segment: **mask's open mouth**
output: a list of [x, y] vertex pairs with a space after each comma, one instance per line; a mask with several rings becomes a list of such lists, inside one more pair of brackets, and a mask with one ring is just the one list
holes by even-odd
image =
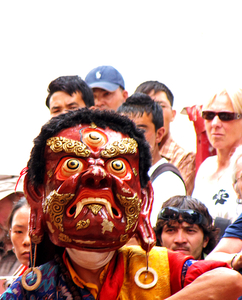
[[88, 209], [95, 215], [97, 215], [100, 210], [105, 209], [107, 213], [112, 219], [117, 218], [121, 218], [122, 214], [120, 210], [115, 203], [113, 197], [112, 193], [106, 190], [98, 192], [98, 196], [94, 197], [88, 197], [88, 194], [90, 195], [90, 193], [86, 194], [88, 193], [83, 194], [83, 193], [69, 206], [66, 212], [68, 217], [71, 217], [75, 219], [81, 214], [84, 208], [84, 207]]
[[[99, 198], [89, 197], [91, 198], [87, 198], [83, 199], [77, 203], [75, 207], [73, 207], [72, 208], [72, 212], [76, 206], [75, 213], [74, 218], [75, 218], [80, 214], [82, 210], [85, 205], [89, 206], [90, 209], [91, 207], [91, 205], [97, 205], [96, 210], [98, 210], [97, 206], [98, 207], [99, 205], [101, 209], [102, 206], [104, 206], [111, 217], [114, 218], [112, 208], [110, 202], [103, 198]], [[94, 214], [96, 213], [93, 210]]]

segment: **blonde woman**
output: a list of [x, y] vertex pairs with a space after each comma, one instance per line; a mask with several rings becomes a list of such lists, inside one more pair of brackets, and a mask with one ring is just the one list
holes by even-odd
[[202, 113], [205, 123], [206, 132], [211, 145], [216, 149], [217, 155], [209, 157], [202, 163], [197, 173], [195, 181], [195, 188], [193, 193], [193, 197], [198, 198], [208, 207], [210, 213], [214, 218], [219, 217], [231, 220], [232, 221], [236, 219], [242, 211], [242, 205], [236, 201], [237, 197], [236, 193], [233, 188], [232, 177], [232, 169], [230, 163], [230, 159], [237, 146], [242, 145], [242, 88], [235, 90], [223, 89], [217, 93], [203, 106]]

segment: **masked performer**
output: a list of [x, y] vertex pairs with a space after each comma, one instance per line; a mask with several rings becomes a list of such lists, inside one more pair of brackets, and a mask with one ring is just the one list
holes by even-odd
[[[98, 299], [102, 300], [169, 299], [197, 299], [235, 299], [242, 294], [242, 278], [240, 274], [226, 267], [226, 263], [206, 261], [197, 262], [182, 254], [173, 252], [161, 247], [154, 247], [155, 237], [149, 218], [152, 206], [153, 192], [147, 173], [150, 166], [150, 152], [142, 131], [136, 128], [134, 123], [127, 118], [113, 112], [93, 110], [84, 108], [52, 119], [44, 125], [35, 142], [28, 165], [28, 169], [24, 182], [25, 195], [31, 207], [30, 228], [30, 235], [32, 242], [31, 266], [22, 277], [18, 278], [6, 292], [2, 295], [2, 299]], [[135, 233], [138, 238], [141, 246], [124, 246]]]

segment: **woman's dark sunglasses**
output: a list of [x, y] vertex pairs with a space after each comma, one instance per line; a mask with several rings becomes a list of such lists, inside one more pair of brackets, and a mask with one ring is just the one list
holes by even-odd
[[180, 209], [173, 207], [165, 207], [167, 208], [163, 208], [158, 215], [158, 219], [162, 219], [167, 221], [172, 220], [177, 220], [183, 219], [181, 220], [190, 224], [199, 224], [206, 223], [206, 220], [204, 216], [198, 212], [190, 209]]
[[242, 114], [231, 112], [223, 112], [206, 111], [202, 111], [202, 118], [208, 120], [213, 120], [215, 116], [218, 116], [221, 121], [230, 121], [240, 119], [242, 119]]

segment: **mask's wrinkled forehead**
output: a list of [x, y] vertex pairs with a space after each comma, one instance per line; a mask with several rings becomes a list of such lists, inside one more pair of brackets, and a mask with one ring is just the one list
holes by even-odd
[[91, 152], [98, 152], [100, 157], [105, 158], [109, 158], [114, 157], [119, 155], [130, 154], [136, 154], [138, 150], [138, 145], [136, 141], [132, 138], [126, 137], [122, 134], [109, 129], [105, 129], [97, 128], [94, 124], [84, 126], [80, 125], [72, 128], [61, 131], [58, 136], [52, 137], [47, 140], [46, 145], [55, 153], [63, 152], [85, 158], [90, 157]]

